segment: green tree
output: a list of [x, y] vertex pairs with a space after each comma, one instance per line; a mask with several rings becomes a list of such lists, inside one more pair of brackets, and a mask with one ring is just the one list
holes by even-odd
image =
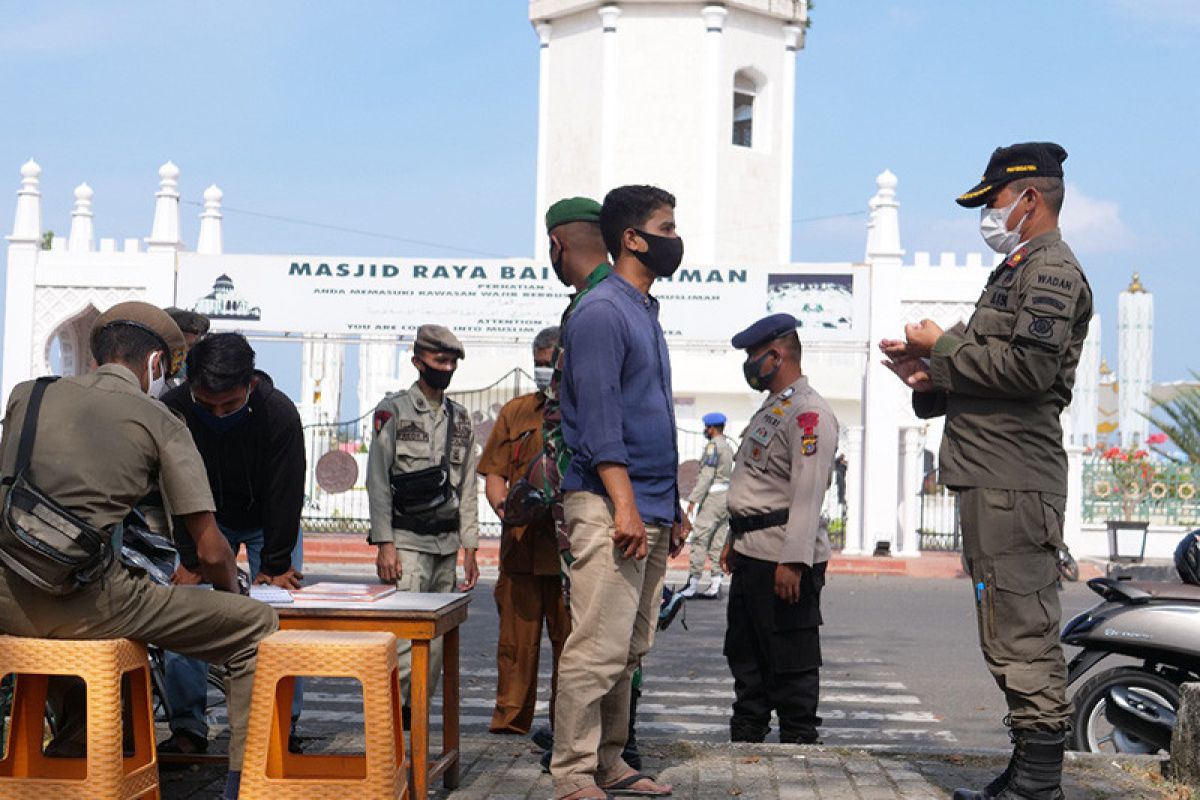
[[55, 234], [52, 230], [47, 230], [42, 234], [41, 249], [50, 251]]
[[[1193, 371], [1192, 375], [1197, 383], [1180, 390], [1170, 401], [1154, 401], [1154, 409], [1148, 417], [1193, 464], [1200, 463], [1200, 373]], [[1169, 454], [1163, 453], [1168, 457], [1178, 461]]]

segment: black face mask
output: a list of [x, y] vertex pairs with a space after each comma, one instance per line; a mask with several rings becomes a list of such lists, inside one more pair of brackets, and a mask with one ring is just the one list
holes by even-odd
[[744, 376], [749, 386], [756, 391], [761, 391], [768, 388], [780, 369], [780, 364], [778, 363], [764, 375], [760, 374], [762, 367], [766, 360], [775, 351], [768, 350], [756, 359], [747, 359], [743, 365]]
[[439, 370], [423, 364], [418, 368], [422, 380], [429, 386], [435, 390], [444, 391], [450, 384], [455, 370]]
[[552, 267], [556, 276], [564, 286], [571, 286], [571, 284], [565, 276], [563, 265], [563, 249], [560, 244], [558, 258], [554, 259], [552, 256], [551, 263]]
[[671, 277], [678, 269], [682, 261], [684, 250], [684, 244], [682, 239], [678, 237], [665, 237], [647, 233], [634, 227], [633, 231], [646, 241], [649, 248], [646, 252], [634, 252], [635, 256], [649, 269], [660, 277]]

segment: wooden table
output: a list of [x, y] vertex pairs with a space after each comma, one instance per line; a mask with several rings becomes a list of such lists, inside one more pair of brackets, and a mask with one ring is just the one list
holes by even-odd
[[[410, 797], [414, 800], [426, 800], [430, 781], [441, 775], [447, 789], [457, 788], [460, 781], [460, 741], [459, 718], [460, 692], [460, 658], [459, 627], [467, 618], [470, 595], [455, 593], [397, 593], [373, 602], [359, 603], [340, 601], [302, 600], [275, 606], [282, 629], [359, 631], [384, 631], [412, 641], [411, 679], [410, 686], [412, 781]], [[443, 636], [443, 752], [432, 764], [429, 760], [430, 641]]]

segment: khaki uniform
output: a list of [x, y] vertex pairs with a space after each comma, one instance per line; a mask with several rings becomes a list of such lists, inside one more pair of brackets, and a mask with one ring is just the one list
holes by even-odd
[[[811, 743], [817, 739], [820, 650], [820, 594], [831, 549], [819, 512], [831, 479], [839, 430], [838, 420], [825, 400], [802, 377], [778, 394], [768, 397], [743, 434], [728, 496], [731, 524], [733, 579], [729, 596], [724, 652], [735, 680], [735, 699], [731, 721], [731, 738], [735, 741], [763, 741], [772, 711], [779, 717], [781, 742]], [[801, 564], [801, 597], [797, 604], [785, 603], [774, 594], [774, 572], [780, 563]]]
[[[205, 470], [187, 427], [144, 393], [133, 373], [123, 366], [109, 364], [86, 376], [64, 378], [49, 387], [44, 396], [29, 476], [39, 488], [98, 529], [120, 522], [137, 502], [159, 484], [173, 512], [182, 515], [215, 510]], [[63, 597], [45, 594], [0, 565], [0, 632], [20, 636], [86, 639], [131, 638], [229, 667], [229, 671], [230, 769], [241, 769], [257, 643], [279, 627], [275, 611], [260, 602], [229, 593], [182, 587], [163, 587], [116, 561], [104, 578]], [[18, 440], [32, 383], [16, 386], [7, 407], [0, 453], [4, 475], [11, 475], [15, 467]]]
[[[543, 620], [547, 625], [552, 651], [551, 693], [549, 717], [553, 721], [559, 659], [570, 629], [570, 618], [563, 599], [559, 554], [553, 517], [548, 512], [527, 526], [502, 525], [499, 574], [494, 592], [500, 622], [497, 649], [497, 699], [489, 728], [490, 732], [529, 733], [535, 712]], [[479, 461], [479, 474], [502, 476], [508, 488], [521, 479], [543, 451], [542, 430], [545, 395], [539, 392], [514, 398], [501, 409]]]
[[[370, 445], [366, 480], [371, 522], [369, 541], [373, 544], [394, 542], [403, 572], [396, 586], [401, 592], [454, 592], [458, 548], [478, 549], [478, 496], [474, 431], [466, 408], [450, 400], [433, 407], [415, 382], [408, 390], [387, 395], [375, 408], [374, 435]], [[439, 520], [458, 518], [458, 528], [437, 534], [422, 534], [393, 527], [392, 475], [412, 472], [441, 464], [450, 425], [448, 409], [453, 411], [453, 435], [449, 457], [450, 480], [457, 497], [430, 513]], [[398, 645], [403, 696], [407, 698], [411, 664], [411, 641], [401, 639]], [[431, 673], [435, 678], [441, 674], [442, 646], [440, 637], [431, 646]]]
[[1092, 292], [1076, 259], [1057, 230], [1035, 238], [1014, 253], [992, 273], [963, 334], [943, 334], [932, 351], [929, 372], [936, 391], [913, 394], [914, 409], [920, 417], [947, 416], [939, 463], [943, 483], [958, 490], [965, 552], [975, 586], [980, 642], [988, 667], [1007, 698], [1013, 728], [1064, 729], [1071, 710], [1066, 698], [1066, 667], [1059, 641], [1061, 610], [1056, 589], [1057, 550], [1063, 547], [1063, 518], [1067, 485], [1067, 467], [1059, 416], [1070, 400], [1075, 371], [1092, 313]]
[[690, 549], [689, 577], [699, 579], [703, 572], [706, 556], [711, 562], [711, 578], [716, 579], [723, 575], [720, 565], [720, 554], [727, 540], [729, 515], [726, 498], [734, 462], [734, 454], [726, 436], [718, 434], [706, 444], [702, 457], [697, 482], [688, 499], [689, 503], [696, 504], [697, 509]]

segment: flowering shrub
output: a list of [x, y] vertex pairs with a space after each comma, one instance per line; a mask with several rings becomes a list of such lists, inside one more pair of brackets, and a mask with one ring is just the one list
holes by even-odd
[[[1100, 448], [1090, 451], [1098, 454], [1113, 476], [1113, 483], [1109, 490], [1120, 498], [1123, 514], [1126, 520], [1132, 519], [1138, 506], [1156, 484], [1155, 480], [1157, 471], [1150, 459], [1149, 451], [1137, 446], [1124, 448], [1114, 447]], [[1162, 444], [1168, 439], [1164, 433], [1155, 433], [1147, 438], [1146, 444], [1154, 446]]]

